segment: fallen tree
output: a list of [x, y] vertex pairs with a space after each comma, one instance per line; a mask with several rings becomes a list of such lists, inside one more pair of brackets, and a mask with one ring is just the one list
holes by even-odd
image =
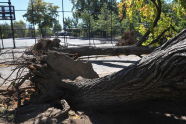
[[[66, 99], [70, 105], [74, 107], [83, 109], [87, 108], [104, 109], [110, 107], [114, 108], [121, 105], [121, 106], [135, 104], [143, 101], [155, 99], [170, 99], [175, 100], [184, 99], [186, 95], [186, 36], [186, 30], [184, 30], [174, 38], [168, 41], [149, 55], [143, 58], [138, 62], [118, 72], [108, 76], [101, 78], [92, 79], [88, 79], [83, 81], [69, 81], [67, 82], [63, 80], [59, 73], [55, 69], [51, 70], [49, 66], [47, 67], [42, 65], [38, 66], [32, 65], [36, 68], [29, 70], [32, 72], [32, 76], [31, 80], [36, 86], [39, 93], [37, 98], [37, 102], [50, 102], [56, 100], [62, 99]], [[47, 65], [47, 61], [43, 62]], [[56, 62], [58, 59], [56, 56]]]
[[30, 72], [26, 75], [24, 77], [18, 78], [18, 82], [13, 84], [17, 90], [26, 79], [30, 79], [35, 86], [37, 95], [31, 98], [31, 103], [51, 103], [64, 99], [68, 102], [71, 107], [81, 109], [93, 108], [96, 109], [106, 109], [108, 108], [113, 109], [119, 106], [138, 105], [138, 103], [150, 100], [165, 99], [169, 99], [177, 101], [181, 99], [185, 99], [186, 93], [186, 30], [184, 30], [175, 37], [171, 39], [164, 44], [149, 55], [143, 58], [136, 63], [116, 73], [101, 78], [78, 80], [65, 80], [63, 76], [64, 71], [58, 71], [64, 69], [56, 66], [52, 67], [51, 66], [48, 60], [47, 62], [47, 57], [52, 56], [57, 56], [52, 60], [56, 62], [60, 60], [61, 53], [53, 51], [47, 51], [45, 54], [37, 56], [33, 59], [25, 58], [22, 63], [22, 67], [27, 67]]
[[58, 39], [52, 39], [54, 40], [46, 39], [40, 39], [39, 42], [32, 47], [27, 52], [27, 53], [32, 54], [38, 55], [49, 50], [52, 50], [60, 52], [67, 53], [69, 57], [70, 56], [76, 58], [80, 57], [81, 56], [101, 55], [119, 55], [121, 54], [128, 55], [132, 54], [137, 55], [139, 56], [143, 54], [147, 54], [151, 53], [154, 49], [153, 47], [145, 46], [130, 45], [126, 46], [120, 46], [102, 47], [94, 47], [90, 46], [74, 47], [67, 48], [60, 45], [60, 40]]
[[78, 56], [82, 56], [99, 55], [118, 55], [123, 54], [128, 55], [132, 54], [137, 55], [139, 56], [143, 54], [148, 54], [150, 53], [155, 49], [153, 48], [141, 46], [132, 45], [130, 46], [122, 46], [106, 47], [95, 47], [87, 46], [81, 47], [65, 48], [58, 50], [60, 49], [56, 49], [57, 51], [66, 53], [75, 54]]

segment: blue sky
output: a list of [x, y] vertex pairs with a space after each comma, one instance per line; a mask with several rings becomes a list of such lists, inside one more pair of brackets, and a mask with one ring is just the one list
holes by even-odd
[[[15, 6], [15, 10], [25, 10], [27, 9], [29, 0], [11, 0], [12, 4], [13, 5]], [[25, 11], [16, 11], [16, 21], [23, 20], [28, 24], [30, 23], [26, 22], [26, 20], [27, 19], [23, 18], [23, 15], [27, 12]], [[64, 11], [71, 11], [72, 9], [72, 5], [70, 0], [64, 0]], [[62, 1], [63, 0], [44, 0], [45, 2], [49, 2], [54, 4], [55, 5], [59, 6], [60, 8], [57, 10], [61, 11]], [[66, 12], [65, 13], [65, 17], [72, 17], [72, 13]], [[58, 20], [62, 20], [62, 14], [60, 11], [59, 15]], [[9, 23], [9, 21], [1, 21], [2, 24], [2, 22], [5, 23], [5, 22]], [[0, 0], [2, 2], [7, 1], [9, 0]], [[3, 5], [5, 5], [4, 3]]]
[[[13, 5], [14, 5], [16, 10], [25, 10], [27, 9], [29, 0], [11, 0], [12, 4]], [[16, 11], [16, 21], [23, 20], [28, 24], [30, 23], [26, 22], [26, 19], [23, 18], [23, 15], [27, 12], [25, 11]], [[71, 11], [72, 9], [72, 4], [70, 0], [64, 0], [63, 1], [64, 1], [64, 11]], [[62, 0], [48, 0], [44, 0], [45, 2], [49, 2], [60, 7], [58, 10], [61, 11], [62, 2]], [[65, 17], [72, 17], [72, 13], [66, 12], [65, 13]], [[59, 19], [62, 24], [62, 14], [60, 11], [58, 19], [58, 21]], [[9, 23], [11, 21], [0, 21], [0, 23], [5, 23], [5, 22]], [[0, 0], [2, 2], [9, 1], [7, 0]], [[166, 0], [170, 2], [173, 0]], [[118, 2], [121, 0], [117, 0]]]
[[[12, 4], [14, 5], [16, 10], [21, 9], [27, 10], [25, 9], [27, 9], [29, 0], [12, 0]], [[64, 10], [67, 11], [71, 11], [72, 9], [72, 5], [70, 1], [71, 0], [64, 0]], [[60, 8], [57, 10], [61, 11], [62, 1], [63, 0], [44, 0], [45, 2], [49, 2], [54, 4], [55, 5], [59, 6]], [[22, 19], [23, 21], [23, 19], [22, 15], [26, 12], [17, 12], [16, 15], [17, 20], [18, 20]], [[65, 13], [65, 17], [72, 16], [72, 13]], [[59, 13], [59, 15], [58, 19], [61, 20], [62, 20], [62, 13]]]
[[[10, 0], [12, 1], [12, 5], [14, 5], [16, 10], [21, 10], [19, 9], [24, 10], [25, 10], [27, 9], [29, 0]], [[72, 4], [70, 0], [64, 0], [63, 1], [64, 1], [64, 11], [71, 11], [72, 9]], [[48, 0], [44, 0], [45, 2], [49, 2], [54, 4], [55, 5], [59, 6], [60, 8], [57, 10], [61, 11], [62, 2], [62, 0]], [[27, 21], [23, 18], [22, 14], [23, 16], [25, 12], [23, 12], [17, 11], [16, 14], [16, 20], [23, 20]], [[72, 17], [72, 13], [66, 12], [65, 13], [65, 17]], [[61, 20], [62, 20], [62, 13], [59, 13], [59, 15], [58, 19]], [[1, 1], [7, 1], [5, 0], [0, 0]], [[116, 0], [119, 1], [121, 0]]]

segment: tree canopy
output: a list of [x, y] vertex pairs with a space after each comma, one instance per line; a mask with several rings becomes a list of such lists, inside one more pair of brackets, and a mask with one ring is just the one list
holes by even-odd
[[170, 1], [164, 0], [121, 0], [121, 2], [117, 2], [116, 0], [98, 0], [100, 1], [94, 0], [71, 0], [73, 4], [74, 18], [79, 18], [79, 28], [91, 28], [91, 32], [96, 33], [100, 31], [109, 34], [114, 33], [118, 36], [121, 36], [123, 32], [134, 31], [137, 36], [138, 44], [141, 45], [151, 45], [156, 46], [160, 45], [171, 37], [175, 36], [175, 34], [183, 29], [186, 25], [186, 7], [184, 0], [174, 0]]
[[62, 26], [60, 25], [59, 21], [55, 21], [54, 24], [53, 29], [53, 33], [56, 33], [61, 31], [62, 30]]
[[[21, 37], [25, 37], [27, 34], [27, 30], [25, 22], [24, 23], [21, 19], [20, 21], [14, 21], [13, 26], [14, 26], [15, 34], [14, 32], [15, 37], [20, 38]], [[11, 38], [12, 36], [12, 34], [11, 25], [7, 23], [3, 24], [0, 24], [0, 29], [2, 32], [2, 38]]]
[[30, 0], [29, 3], [26, 14], [23, 16], [26, 17], [27, 21], [28, 21], [33, 24], [37, 24], [43, 37], [45, 36], [46, 32], [43, 28], [49, 28], [53, 27], [53, 25], [56, 21], [56, 19], [58, 15], [57, 9], [60, 7], [54, 5], [51, 3], [44, 2], [43, 0], [33, 0], [33, 4], [31, 0]]
[[[134, 27], [133, 25], [133, 30], [140, 31], [138, 32], [142, 35], [148, 34], [148, 38], [147, 39], [143, 39], [142, 38], [143, 45], [145, 45], [151, 44], [152, 41], [161, 35], [165, 38], [168, 39], [176, 34], [176, 31], [182, 30], [186, 25], [185, 19], [186, 17], [186, 13], [185, 4], [186, 3], [181, 0], [175, 0], [171, 2], [167, 2], [166, 0], [138, 0], [122, 0], [118, 5], [119, 11], [119, 15], [122, 21], [126, 21], [126, 19], [128, 20], [130, 24], [135, 25]], [[147, 41], [143, 42], [145, 40]]]

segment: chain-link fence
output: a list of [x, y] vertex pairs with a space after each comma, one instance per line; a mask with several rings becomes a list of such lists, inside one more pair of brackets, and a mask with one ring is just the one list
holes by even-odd
[[[27, 11], [27, 5], [22, 8], [16, 8], [16, 6], [15, 5], [15, 10], [16, 20], [0, 20], [0, 40], [1, 38], [0, 44], [0, 48], [14, 48], [27, 47], [32, 45], [36, 43], [39, 38], [40, 40], [41, 36], [41, 29], [45, 34], [44, 38], [60, 38], [62, 42], [62, 45], [69, 46], [83, 46], [92, 45], [92, 46], [105, 44], [112, 45], [116, 42], [116, 37], [120, 35], [122, 31], [121, 30], [120, 28], [113, 24], [113, 11], [108, 9], [109, 15], [106, 15], [110, 17], [109, 19], [108, 17], [107, 23], [108, 23], [105, 28], [106, 30], [94, 29], [93, 26], [92, 22], [94, 21], [90, 17], [88, 21], [87, 26], [75, 27], [76, 26], [70, 27], [68, 25], [65, 21], [69, 20], [67, 19], [75, 20], [74, 16], [74, 13], [72, 9], [68, 10], [65, 10], [64, 5], [65, 1], [61, 0], [60, 3], [62, 5], [56, 5], [60, 7], [57, 10], [58, 15], [56, 18], [59, 23], [62, 27], [62, 29], [55, 32], [50, 28], [45, 28], [39, 29], [37, 24], [32, 23], [28, 22], [26, 18], [23, 16]], [[98, 14], [100, 13], [94, 12], [90, 12], [91, 11], [88, 12], [89, 16]], [[28, 1], [33, 5], [33, 0]], [[23, 20], [23, 21], [18, 20], [16, 19], [20, 19], [21, 16]], [[1, 6], [5, 6], [5, 4], [1, 3], [0, 7]], [[98, 22], [101, 23], [105, 23], [104, 21], [102, 22]], [[35, 10], [33, 8], [33, 14]], [[6, 0], [10, 2], [12, 1], [8, 0]], [[81, 23], [81, 18], [80, 21]]]

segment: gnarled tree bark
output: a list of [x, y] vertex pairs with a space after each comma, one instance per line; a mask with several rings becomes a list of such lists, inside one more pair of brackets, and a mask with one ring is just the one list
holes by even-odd
[[110, 107], [114, 107], [121, 105], [128, 105], [137, 103], [153, 99], [173, 99], [178, 100], [179, 98], [183, 99], [186, 95], [186, 34], [186, 30], [184, 30], [174, 38], [168, 41], [149, 55], [143, 58], [138, 62], [118, 72], [108, 76], [101, 78], [99, 78], [77, 82], [66, 82], [62, 81], [61, 77], [54, 71], [47, 71], [43, 76], [33, 72], [34, 74], [32, 81], [37, 85], [39, 89], [41, 94], [45, 95], [40, 99], [42, 102], [51, 101], [55, 99], [60, 99], [64, 98], [73, 106], [80, 108], [91, 108], [102, 109]]

